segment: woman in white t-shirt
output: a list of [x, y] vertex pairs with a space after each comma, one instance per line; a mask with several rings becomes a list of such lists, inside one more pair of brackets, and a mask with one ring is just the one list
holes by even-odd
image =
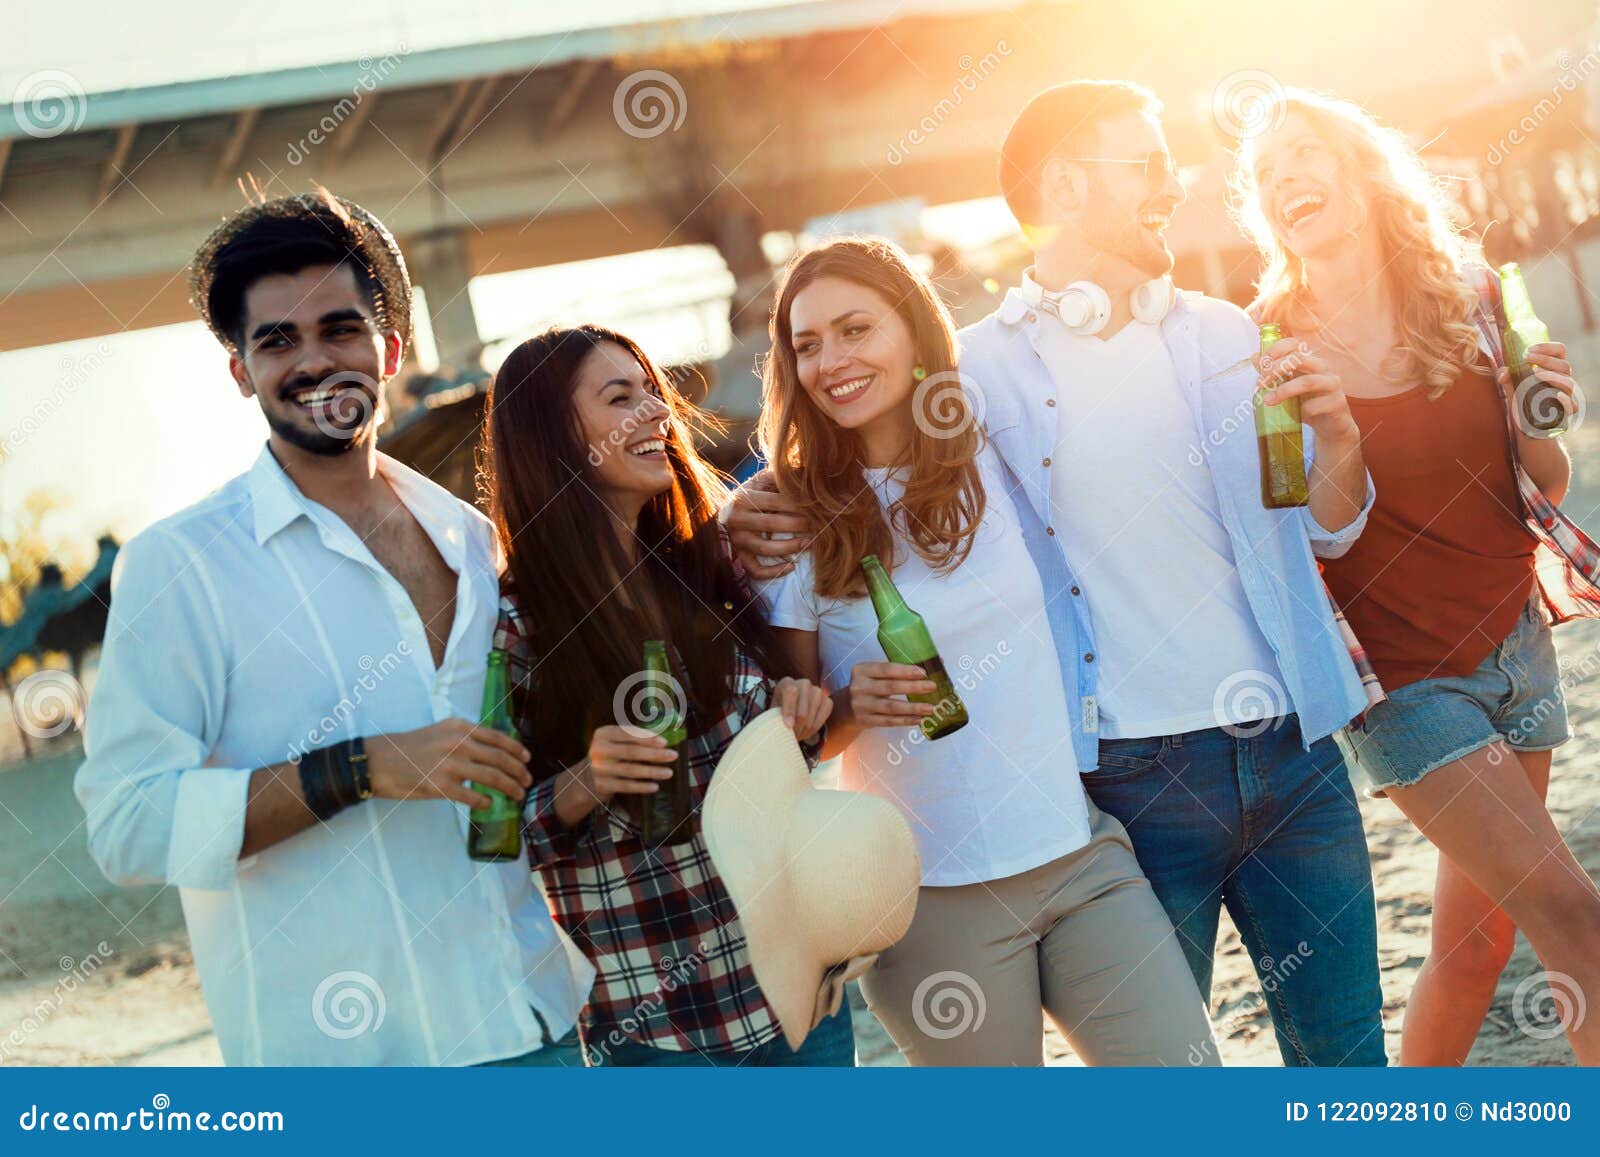
[[[870, 1006], [911, 1063], [922, 1065], [1040, 1065], [1043, 1014], [1048, 1013], [1088, 1064], [1216, 1064], [1216, 1053], [1202, 999], [1119, 822], [1093, 808], [1079, 781], [1058, 659], [1046, 617], [1040, 576], [1026, 543], [1005, 468], [985, 444], [956, 366], [955, 330], [936, 293], [894, 244], [854, 237], [798, 254], [786, 270], [773, 315], [760, 437], [778, 489], [811, 508], [820, 526], [793, 571], [764, 585], [773, 623], [802, 675], [837, 690], [824, 755], [842, 757], [842, 787], [883, 796], [901, 808], [918, 839], [923, 875], [914, 925], [861, 982]], [[920, 668], [885, 662], [859, 564], [877, 554], [908, 604], [924, 617], [970, 720], [937, 740], [925, 740], [918, 722], [938, 709], [905, 697], [935, 689]]]

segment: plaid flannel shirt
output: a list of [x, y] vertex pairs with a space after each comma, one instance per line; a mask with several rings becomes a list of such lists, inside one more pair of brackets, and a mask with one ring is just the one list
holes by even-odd
[[[1548, 621], [1554, 625], [1576, 618], [1600, 618], [1600, 547], [1539, 490], [1520, 462], [1511, 403], [1502, 390], [1506, 408], [1506, 435], [1521, 498], [1525, 523], [1539, 543], [1535, 555], [1535, 574]], [[1492, 269], [1475, 265], [1468, 269], [1468, 279], [1479, 296], [1475, 320], [1480, 333], [1480, 344], [1497, 370], [1505, 366], [1502, 338], [1503, 316], [1499, 280]]]
[[[524, 805], [524, 830], [530, 861], [540, 872], [553, 915], [593, 963], [598, 975], [583, 1018], [587, 1047], [603, 1052], [613, 1033], [667, 1051], [740, 1052], [775, 1040], [781, 1030], [755, 980], [740, 922], [700, 835], [686, 844], [646, 850], [633, 819], [617, 802], [599, 807], [570, 829], [554, 813], [554, 777], [536, 783]], [[687, 743], [694, 807], [699, 810], [718, 760], [742, 726], [768, 708], [774, 685], [742, 647], [736, 653], [731, 705], [724, 716], [691, 736]], [[538, 663], [528, 643], [521, 609], [503, 588], [494, 646], [506, 650], [511, 681], [536, 694]], [[805, 747], [808, 761], [814, 760], [819, 744]]]

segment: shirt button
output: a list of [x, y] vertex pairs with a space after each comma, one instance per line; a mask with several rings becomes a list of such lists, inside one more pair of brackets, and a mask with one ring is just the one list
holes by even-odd
[[1055, 536], [1055, 529], [1052, 527], [1047, 527], [1046, 532], [1048, 536]]
[[1055, 399], [1051, 398], [1046, 400], [1046, 405], [1049, 407], [1054, 407], [1056, 403]]
[[1029, 323], [1034, 323], [1037, 321], [1037, 317], [1036, 313], [1030, 312], [1027, 315], [1027, 319]]
[[1094, 660], [1094, 654], [1091, 652], [1084, 655], [1085, 662], [1092, 663]]
[[1075, 596], [1080, 595], [1080, 588], [1075, 585], [1070, 588], [1070, 593]]
[[1047, 468], [1051, 466], [1051, 460], [1049, 457], [1045, 457], [1042, 461], [1042, 466]]

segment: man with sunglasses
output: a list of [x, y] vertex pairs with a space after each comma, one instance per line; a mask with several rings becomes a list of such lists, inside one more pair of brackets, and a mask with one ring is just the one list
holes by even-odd
[[[1018, 117], [1001, 150], [1002, 188], [1035, 253], [1035, 262], [993, 314], [962, 332], [961, 375], [1024, 502], [1017, 504], [1046, 592], [1047, 613], [1072, 707], [1076, 755], [1094, 806], [1120, 820], [1170, 918], [1203, 994], [1209, 996], [1220, 909], [1226, 905], [1253, 958], [1286, 1065], [1385, 1065], [1372, 876], [1361, 820], [1333, 733], [1367, 706], [1362, 683], [1321, 584], [1314, 555], [1337, 556], [1359, 535], [1373, 497], [1347, 404], [1332, 379], [1297, 374], [1310, 435], [1310, 506], [1287, 511], [1262, 508], [1252, 414], [1258, 333], [1246, 314], [1228, 303], [1173, 290], [1165, 230], [1185, 195], [1172, 166], [1152, 94], [1130, 83], [1076, 82], [1041, 92]], [[806, 529], [780, 496], [746, 491], [728, 516], [734, 543], [758, 578], [779, 571], [757, 558], [794, 554], [805, 540], [765, 541], [761, 533]]]
[[1165, 231], [1185, 195], [1172, 166], [1153, 95], [1130, 83], [1076, 82], [1041, 92], [1018, 117], [1001, 151], [1002, 190], [1034, 248], [1035, 262], [994, 314], [964, 332], [961, 371], [985, 396], [988, 429], [1073, 577], [1050, 610], [1064, 669], [1077, 689], [1084, 739], [1098, 737], [1098, 768], [1084, 779], [1095, 805], [1123, 822], [1204, 993], [1209, 996], [1220, 910], [1225, 904], [1255, 963], [1286, 1065], [1386, 1064], [1370, 864], [1359, 811], [1332, 733], [1367, 706], [1362, 684], [1324, 592], [1314, 555], [1337, 556], [1360, 534], [1372, 497], [1355, 425], [1336, 380], [1299, 373], [1308, 438], [1310, 505], [1286, 511], [1262, 507], [1252, 411], [1259, 335], [1247, 315], [1229, 303], [1173, 291]]

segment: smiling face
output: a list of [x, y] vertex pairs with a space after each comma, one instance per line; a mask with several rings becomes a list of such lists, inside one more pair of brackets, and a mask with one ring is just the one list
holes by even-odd
[[[1045, 162], [1042, 191], [1045, 201], [1056, 200], [1063, 223], [1077, 234], [1078, 240], [1105, 258], [1123, 263], [1149, 279], [1170, 274], [1175, 260], [1164, 239], [1174, 213], [1187, 196], [1175, 172], [1151, 178], [1139, 164], [1075, 162], [1059, 157]], [[1073, 155], [1143, 162], [1153, 151], [1171, 156], [1158, 120], [1133, 111], [1104, 121], [1098, 126], [1092, 143]]]
[[671, 412], [629, 350], [608, 340], [597, 345], [583, 358], [573, 382], [572, 404], [587, 448], [590, 481], [607, 505], [617, 510], [641, 505], [672, 487], [675, 473], [667, 452]]
[[1349, 233], [1360, 225], [1361, 213], [1345, 191], [1338, 156], [1302, 113], [1291, 109], [1281, 125], [1255, 140], [1252, 167], [1260, 209], [1281, 246], [1301, 258], [1320, 256], [1348, 244]]
[[915, 385], [912, 375], [916, 357], [911, 329], [892, 305], [871, 289], [838, 277], [822, 276], [804, 287], [793, 297], [789, 319], [798, 381], [812, 404], [839, 426], [860, 431], [863, 437], [890, 445], [910, 427], [908, 401]]
[[381, 327], [349, 264], [308, 266], [296, 272], [266, 275], [252, 282], [243, 294], [242, 352], [229, 365], [243, 396], [256, 397], [274, 436], [290, 446], [318, 455], [338, 455], [371, 441], [379, 424], [383, 383], [400, 368], [400, 336]]

